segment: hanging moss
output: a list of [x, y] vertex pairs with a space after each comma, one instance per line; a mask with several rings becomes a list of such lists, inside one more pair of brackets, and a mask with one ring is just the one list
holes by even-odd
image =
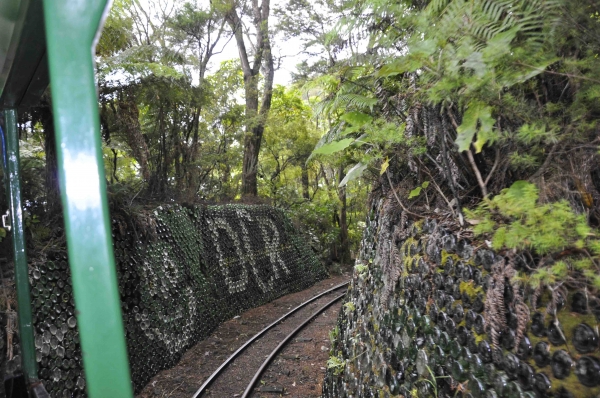
[[465, 294], [466, 293], [469, 297], [469, 298], [473, 300], [474, 299], [479, 295], [484, 294], [483, 287], [481, 286], [476, 286], [474, 282], [471, 280], [469, 281], [461, 281], [459, 285], [460, 292], [461, 294]]
[[[461, 258], [456, 254], [452, 253], [448, 253], [446, 250], [442, 250], [441, 253], [441, 263], [443, 267], [446, 264], [449, 259], [455, 263]], [[439, 272], [443, 271], [442, 267], [438, 268]]]

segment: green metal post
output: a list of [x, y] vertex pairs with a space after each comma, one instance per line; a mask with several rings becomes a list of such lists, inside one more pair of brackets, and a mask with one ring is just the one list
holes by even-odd
[[98, 104], [94, 75], [93, 52], [94, 43], [101, 24], [108, 10], [107, 0], [44, 0], [44, 12], [57, 149], [58, 166], [71, 272], [88, 394], [92, 398], [132, 398], [132, 391], [112, 245], [99, 127]]
[[34, 338], [28, 270], [22, 208], [20, 170], [19, 141], [17, 123], [17, 113], [15, 109], [9, 109], [5, 111], [6, 133], [6, 151], [7, 167], [6, 173], [8, 177], [7, 196], [9, 202], [15, 271], [15, 280], [17, 296], [18, 322], [21, 345], [21, 350], [23, 370], [28, 383], [37, 381], [37, 369], [35, 357]]

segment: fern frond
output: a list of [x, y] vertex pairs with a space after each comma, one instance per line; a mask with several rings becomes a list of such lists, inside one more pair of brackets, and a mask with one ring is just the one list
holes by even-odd
[[339, 140], [344, 127], [342, 123], [339, 123], [325, 133], [317, 143], [314, 148], [315, 150], [321, 147], [326, 144]]
[[313, 105], [313, 112], [316, 117], [318, 117], [327, 114], [331, 108], [333, 104], [333, 100], [331, 99], [325, 99]]
[[[559, 19], [560, 2], [556, 0], [505, 0], [501, 1], [493, 0], [475, 0], [468, 2], [461, 0], [454, 0], [449, 2], [443, 1], [432, 2], [430, 10], [440, 12], [439, 19], [436, 25], [440, 32], [451, 32], [450, 37], [460, 37], [467, 33], [480, 43], [484, 43], [498, 34], [517, 27], [523, 40], [529, 40], [532, 44], [541, 43], [544, 39], [544, 35], [540, 33], [544, 26], [549, 20], [553, 23]], [[441, 3], [445, 6], [442, 11]]]
[[337, 106], [344, 105], [347, 107], [349, 107], [360, 110], [368, 108], [372, 109], [376, 105], [378, 100], [374, 98], [367, 97], [363, 95], [352, 93], [346, 93], [337, 95], [335, 101]]
[[445, 8], [446, 8], [451, 1], [452, 0], [432, 0], [429, 4], [426, 10], [430, 13], [436, 14], [440, 12]]

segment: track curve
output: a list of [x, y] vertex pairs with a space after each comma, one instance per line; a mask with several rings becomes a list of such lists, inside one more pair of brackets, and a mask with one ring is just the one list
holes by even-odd
[[289, 343], [289, 342], [298, 332], [304, 328], [316, 317], [332, 305], [343, 298], [345, 293], [338, 296], [320, 308], [295, 329], [273, 350], [269, 356], [263, 363], [247, 387], [242, 396], [242, 398], [247, 398], [251, 394], [254, 387], [263, 373], [282, 348]]
[[[349, 282], [345, 282], [320, 293], [291, 310], [253, 336], [248, 340], [222, 363], [217, 370], [210, 375], [192, 397], [193, 398], [201, 397], [215, 380], [222, 374], [229, 365], [257, 340], [266, 335], [266, 333], [282, 322], [308, 305], [326, 295], [348, 286]], [[267, 367], [270, 362], [274, 359], [279, 351], [300, 331], [310, 323], [310, 321], [336, 302], [343, 298], [345, 293], [336, 297], [307, 318], [289, 334], [287, 335], [261, 366], [244, 393], [243, 397], [247, 397], [251, 392], [258, 379]]]

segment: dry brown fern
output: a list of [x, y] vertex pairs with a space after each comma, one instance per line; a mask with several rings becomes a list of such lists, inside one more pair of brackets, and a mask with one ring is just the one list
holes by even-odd
[[394, 293], [396, 284], [402, 274], [403, 269], [402, 255], [396, 242], [404, 240], [408, 234], [408, 230], [404, 230], [407, 217], [404, 211], [401, 213], [399, 225], [390, 225], [399, 211], [398, 204], [394, 201], [392, 192], [388, 194], [382, 206], [381, 223], [378, 235], [378, 251], [381, 263], [382, 275], [384, 285], [381, 296], [381, 301], [382, 307], [385, 311], [389, 308], [387, 303], [390, 295]]
[[541, 286], [538, 286], [533, 292], [531, 296], [530, 301], [531, 306], [534, 311], [537, 309], [537, 302], [540, 296], [542, 291]]
[[12, 359], [14, 354], [13, 349], [13, 337], [16, 332], [17, 334], [17, 315], [16, 311], [12, 310], [8, 310], [6, 313], [7, 321], [6, 325], [7, 345], [7, 357], [10, 361]]
[[523, 301], [521, 297], [516, 299], [515, 309], [517, 317], [517, 326], [515, 342], [515, 350], [518, 350], [519, 345], [525, 333], [527, 326], [528, 321], [530, 317], [530, 312], [529, 308]]
[[493, 345], [498, 346], [499, 344], [499, 333], [506, 328], [506, 319], [504, 303], [504, 291], [505, 285], [502, 270], [504, 266], [504, 258], [494, 264], [492, 267], [492, 279], [487, 291], [486, 295], [484, 316], [490, 337]]
[[[517, 318], [517, 325], [514, 350], [518, 350], [519, 345], [525, 333], [530, 314], [529, 308], [526, 304], [522, 293], [520, 287], [516, 281], [511, 282], [514, 295], [514, 307]], [[513, 281], [513, 279], [516, 274], [515, 266], [516, 256], [516, 252], [512, 251], [508, 255], [509, 260], [504, 269], [504, 275], [509, 281]]]
[[511, 282], [516, 274], [515, 265], [515, 253], [511, 251], [508, 255], [508, 262], [503, 257], [492, 266], [492, 281], [487, 291], [485, 303], [485, 310], [484, 314], [489, 335], [494, 346], [500, 346], [499, 338], [501, 333], [507, 329], [507, 320], [506, 311], [508, 306], [505, 302], [504, 295], [506, 284], [510, 282], [514, 296], [514, 308], [517, 318], [517, 323], [514, 350], [518, 350], [518, 347], [525, 333], [530, 314], [529, 308], [525, 302], [523, 295], [517, 282]]
[[491, 339], [493, 346], [499, 346], [499, 339], [500, 335], [507, 327], [506, 307], [504, 297], [504, 293], [507, 280], [510, 281], [516, 273], [513, 267], [513, 258], [512, 255], [507, 263], [503, 257], [492, 266], [492, 280], [486, 294], [484, 318], [486, 319], [486, 323]]

